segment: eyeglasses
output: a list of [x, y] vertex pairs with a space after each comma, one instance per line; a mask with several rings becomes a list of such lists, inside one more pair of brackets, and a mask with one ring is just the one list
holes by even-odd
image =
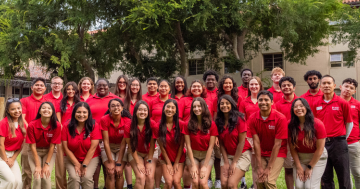
[[125, 82], [118, 82], [118, 84], [124, 85], [128, 84]]
[[7, 102], [11, 103], [12, 102], [19, 102], [19, 98], [10, 98], [12, 99], [8, 99]]
[[56, 86], [59, 85], [59, 86], [64, 84], [62, 83], [53, 83], [51, 84]]
[[132, 87], [139, 87], [141, 85], [135, 84], [131, 84]]

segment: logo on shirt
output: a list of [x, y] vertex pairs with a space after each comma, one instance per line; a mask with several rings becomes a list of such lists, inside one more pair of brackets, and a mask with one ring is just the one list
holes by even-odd
[[339, 110], [339, 107], [332, 107], [332, 110]]
[[119, 134], [124, 134], [124, 130], [119, 130]]
[[275, 130], [275, 126], [269, 125], [269, 129], [274, 130]]
[[86, 134], [84, 134], [84, 139], [85, 139], [90, 137], [90, 133], [86, 138]]
[[318, 106], [320, 107], [316, 107], [316, 110], [322, 110], [322, 106]]
[[351, 105], [351, 108], [356, 108], [356, 106], [355, 105]]
[[49, 133], [47, 133], [47, 137], [53, 137], [53, 134]]

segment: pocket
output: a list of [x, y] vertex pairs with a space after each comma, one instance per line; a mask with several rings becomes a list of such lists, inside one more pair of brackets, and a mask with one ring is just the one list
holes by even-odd
[[321, 159], [327, 159], [328, 157], [328, 153], [325, 147], [324, 146], [324, 150], [320, 158]]

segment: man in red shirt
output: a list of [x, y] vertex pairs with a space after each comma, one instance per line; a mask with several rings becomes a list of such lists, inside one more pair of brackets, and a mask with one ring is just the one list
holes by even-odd
[[347, 141], [349, 152], [350, 169], [355, 181], [355, 188], [360, 188], [360, 158], [359, 154], [360, 148], [360, 142], [359, 144], [360, 136], [359, 122], [360, 114], [360, 102], [352, 97], [356, 92], [356, 89], [358, 85], [357, 81], [351, 78], [348, 78], [344, 80], [340, 86], [341, 93], [340, 97], [347, 101], [350, 105], [353, 123], [353, 128], [348, 138], [347, 137]]
[[350, 135], [353, 125], [350, 106], [346, 101], [335, 94], [334, 90], [336, 86], [334, 78], [330, 75], [326, 75], [321, 78], [320, 87], [324, 94], [322, 98], [314, 104], [315, 111], [314, 112], [314, 116], [322, 121], [326, 128], [327, 137], [325, 147], [328, 152], [328, 159], [325, 171], [322, 177], [322, 189], [331, 189], [335, 188], [333, 177], [333, 169], [335, 169], [339, 183], [339, 188], [351, 188], [348, 146], [346, 139]]
[[313, 106], [315, 102], [322, 98], [323, 94], [319, 87], [320, 79], [322, 78], [322, 74], [319, 72], [315, 70], [311, 70], [305, 73], [307, 74], [304, 75], [304, 79], [307, 83], [308, 84], [310, 89], [307, 92], [300, 96], [302, 98], [306, 99], [310, 106], [313, 112], [315, 110]]
[[203, 80], [205, 83], [207, 95], [206, 99], [207, 98], [214, 103], [217, 97], [217, 90], [218, 90], [216, 86], [219, 79], [218, 73], [212, 70], [207, 70], [203, 75]]
[[287, 155], [287, 144], [288, 132], [287, 121], [285, 116], [279, 112], [271, 108], [273, 104], [273, 98], [272, 94], [268, 91], [263, 90], [257, 95], [258, 103], [260, 110], [251, 115], [248, 121], [249, 126], [251, 133], [253, 137], [255, 154], [257, 164], [255, 170], [258, 176], [257, 185], [258, 189], [269, 188], [276, 189], [276, 181], [280, 173]]
[[[30, 121], [34, 120], [37, 114], [38, 110], [40, 106], [43, 102], [47, 101], [45, 97], [42, 95], [45, 93], [46, 89], [46, 80], [43, 78], [37, 78], [32, 81], [31, 89], [33, 92], [31, 96], [24, 98], [21, 99], [22, 107], [22, 116], [24, 120], [23, 120], [26, 124], [27, 126]], [[30, 189], [31, 187], [32, 178], [32, 174], [28, 160], [28, 152], [29, 148], [28, 144], [24, 144], [23, 147], [21, 154], [21, 158], [22, 174], [23, 189]]]
[[238, 87], [238, 95], [242, 97], [245, 100], [248, 95], [248, 85], [251, 77], [253, 77], [253, 71], [252, 73], [251, 69], [246, 68], [242, 70], [240, 76], [241, 74], [242, 81], [242, 85]]
[[276, 67], [272, 69], [271, 75], [271, 79], [273, 82], [272, 87], [268, 89], [273, 95], [273, 99], [274, 103], [278, 102], [282, 97], [283, 95], [281, 90], [279, 84], [280, 79], [285, 76], [285, 73], [282, 68]]
[[158, 82], [157, 84], [158, 80], [154, 77], [151, 77], [147, 79], [147, 86], [148, 92], [146, 94], [142, 95], [142, 100], [144, 100], [149, 105], [150, 102], [156, 99], [159, 95], [158, 90], [157, 92], [158, 88]]
[[63, 81], [60, 77], [56, 76], [51, 79], [51, 85], [52, 91], [47, 94], [43, 96], [48, 100], [52, 102], [55, 108], [60, 110], [60, 108], [56, 108], [60, 106], [60, 101], [61, 101], [63, 97], [63, 93], [62, 95], [61, 91], [63, 87]]

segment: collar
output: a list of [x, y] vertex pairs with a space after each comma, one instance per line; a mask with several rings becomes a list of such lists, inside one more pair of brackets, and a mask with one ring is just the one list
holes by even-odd
[[215, 90], [210, 91], [212, 90], [208, 90], [206, 87], [206, 91], [209, 93], [216, 93], [218, 89], [217, 88], [216, 86], [214, 89]]
[[[245, 97], [245, 102], [249, 103], [254, 104], [251, 99], [251, 96], [250, 96], [246, 98]], [[258, 104], [257, 101], [256, 104]]]
[[310, 88], [305, 94], [305, 96], [314, 96], [314, 97], [317, 96], [323, 96], [323, 93], [320, 88], [318, 92], [319, 93], [317, 93], [314, 95], [312, 95], [310, 92]]
[[243, 85], [240, 85], [240, 87], [238, 87], [242, 90], [246, 90], [247, 92], [248, 88], [243, 87]]
[[280, 91], [276, 91], [273, 86], [267, 90], [269, 90], [269, 91], [278, 93], [282, 93], [281, 89]]
[[35, 120], [35, 125], [34, 123], [35, 128], [40, 129], [46, 131], [50, 130], [51, 126], [49, 122], [49, 125], [45, 128], [43, 127], [41, 122], [41, 118]]
[[340, 97], [338, 96], [334, 93], [334, 95], [332, 99], [327, 103], [324, 101], [324, 96], [322, 96], [321, 104], [330, 104], [334, 102], [338, 102]]
[[85, 128], [84, 126], [81, 132], [81, 133], [79, 133], [77, 128], [75, 128], [75, 133], [78, 135], [82, 134], [84, 131], [85, 133]]
[[[83, 100], [84, 100], [83, 96], [81, 95], [80, 94], [80, 99]], [[88, 99], [92, 97], [93, 96], [90, 92], [89, 98], [88, 96]]]
[[178, 99], [179, 100], [183, 98], [184, 97], [186, 96], [182, 95], [181, 97], [177, 97], [175, 94], [174, 99]]
[[298, 98], [294, 92], [294, 97], [291, 102], [290, 102], [286, 100], [285, 101], [284, 95], [279, 102], [283, 104], [292, 104], [293, 101]]
[[[96, 92], [93, 96], [91, 96], [93, 98], [99, 99], [110, 98], [115, 98], [115, 95], [113, 93], [109, 92], [110, 93], [106, 96], [102, 98], [98, 97]], [[90, 99], [90, 97], [89, 95], [89, 98], [87, 99]]]
[[352, 97], [351, 98], [349, 102], [349, 103], [353, 104], [357, 103], [357, 100]]
[[262, 110], [259, 110], [256, 114], [256, 119], [260, 120], [264, 122], [271, 121], [271, 120], [275, 120], [275, 114], [276, 110], [272, 109], [271, 110], [271, 111], [267, 119], [265, 120], [263, 119], [260, 112]]
[[[174, 131], [175, 125], [175, 124], [174, 122], [171, 130], [170, 132], [168, 128], [167, 127], [167, 132], [169, 132], [169, 133], [173, 131]], [[179, 125], [180, 127], [180, 122]]]
[[60, 96], [57, 98], [54, 96], [52, 91], [51, 90], [48, 94], [48, 96], [54, 99], [58, 100], [63, 98], [63, 95], [60, 91]]
[[110, 114], [105, 115], [108, 117], [106, 118], [110, 120], [110, 125], [113, 127], [117, 129], [122, 128], [120, 126], [123, 125], [124, 125], [124, 123], [127, 118], [125, 117], [121, 117], [119, 124], [119, 126], [117, 127], [115, 127], [114, 122], [114, 121], [110, 115]]
[[39, 102], [43, 101], [44, 97], [44, 95], [41, 95], [43, 96], [39, 99], [36, 99], [32, 93], [30, 97], [31, 98], [35, 101], [39, 101]]
[[150, 97], [154, 97], [154, 96], [158, 97], [159, 96], [159, 92], [158, 91], [155, 95], [151, 95], [147, 92], [145, 95]]

